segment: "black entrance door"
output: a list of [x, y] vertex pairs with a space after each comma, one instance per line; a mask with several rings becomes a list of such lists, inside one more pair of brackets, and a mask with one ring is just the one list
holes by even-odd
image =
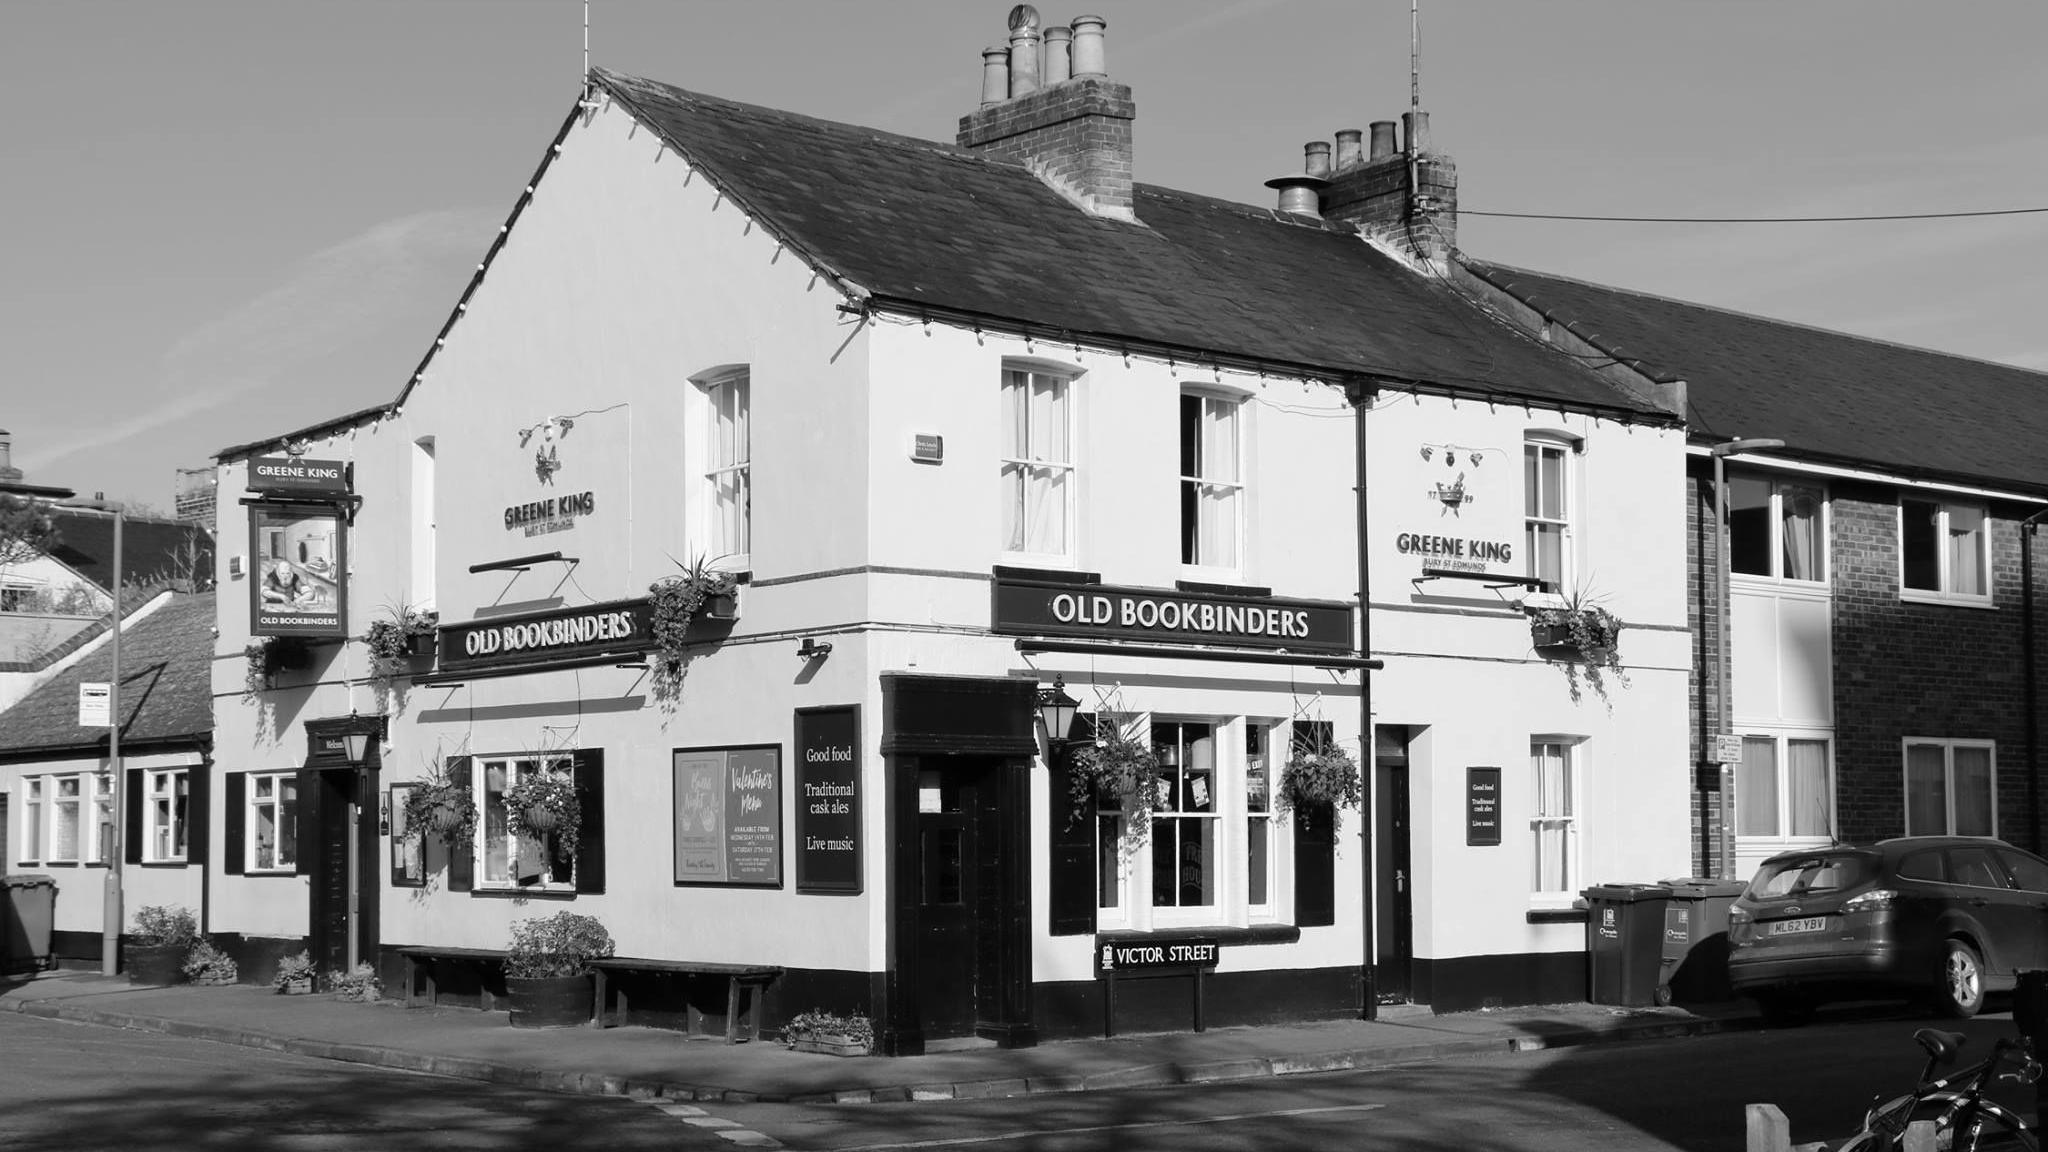
[[1396, 726], [1382, 726], [1376, 730], [1374, 778], [1375, 796], [1375, 829], [1376, 989], [1382, 1004], [1409, 1001], [1412, 991], [1413, 932], [1410, 839], [1408, 729]]
[[312, 770], [301, 774], [300, 803], [305, 806], [310, 797], [312, 814], [310, 935], [313, 958], [322, 970], [347, 971], [361, 957], [354, 946], [360, 941], [360, 906], [355, 898], [364, 869], [355, 849], [359, 808], [357, 795], [358, 773], [352, 769]]
[[923, 760], [917, 776], [918, 991], [922, 1028], [927, 1040], [974, 1036], [979, 1015], [986, 1015], [979, 997], [994, 988], [997, 901], [993, 898], [997, 864], [990, 850], [996, 838], [988, 827], [994, 765], [990, 760], [968, 757], [931, 757]]

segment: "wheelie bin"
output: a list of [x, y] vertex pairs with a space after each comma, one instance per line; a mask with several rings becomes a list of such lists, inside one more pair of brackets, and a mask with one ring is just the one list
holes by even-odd
[[35, 971], [48, 967], [52, 952], [55, 882], [51, 876], [35, 874], [12, 874], [0, 877], [0, 891], [6, 899], [0, 901], [0, 973]]
[[1588, 904], [1587, 945], [1589, 964], [1589, 1000], [1595, 1004], [1642, 1007], [1657, 1003], [1665, 912], [1671, 891], [1660, 884], [1609, 884], [1590, 887], [1581, 892]]
[[1731, 904], [1747, 888], [1744, 882], [1708, 878], [1686, 877], [1662, 881], [1671, 894], [1665, 910], [1659, 981], [1656, 992], [1658, 1004], [1718, 1002], [1735, 998], [1728, 976], [1728, 915]]

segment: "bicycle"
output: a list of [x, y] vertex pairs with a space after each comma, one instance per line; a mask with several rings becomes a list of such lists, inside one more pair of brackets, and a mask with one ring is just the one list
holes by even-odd
[[[2041, 1078], [2043, 1067], [2033, 1059], [2031, 1040], [1999, 1038], [1988, 1059], [1936, 1079], [1937, 1068], [1953, 1063], [1967, 1038], [1962, 1034], [1921, 1028], [1913, 1037], [1929, 1055], [1914, 1091], [1874, 1105], [1866, 1114], [1862, 1130], [1837, 1148], [1836, 1152], [1893, 1152], [1904, 1148], [1907, 1126], [1924, 1119], [1936, 1123], [1936, 1147], [1944, 1152], [1988, 1152], [1993, 1149], [2038, 1152], [2039, 1146], [2030, 1125], [2017, 1114], [1984, 1095], [1997, 1080], [2032, 1083]], [[2008, 1062], [2018, 1069], [2012, 1072], [1999, 1071]]]

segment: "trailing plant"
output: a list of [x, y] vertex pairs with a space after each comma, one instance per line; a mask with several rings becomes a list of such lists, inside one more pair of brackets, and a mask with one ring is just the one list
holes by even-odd
[[327, 987], [344, 1000], [360, 1002], [373, 1002], [379, 999], [382, 991], [382, 982], [373, 965], [368, 962], [360, 962], [346, 972], [336, 970], [329, 972]]
[[867, 1015], [858, 1012], [844, 1016], [814, 1009], [794, 1015], [782, 1029], [782, 1039], [786, 1046], [793, 1047], [800, 1041], [839, 1039], [858, 1045], [865, 1051], [872, 1052], [875, 1038], [872, 1022]]
[[712, 598], [734, 595], [738, 581], [737, 573], [711, 568], [712, 562], [700, 556], [680, 573], [661, 578], [649, 586], [654, 647], [651, 659], [651, 688], [654, 698], [667, 710], [673, 710], [679, 698], [685, 673], [687, 636], [691, 622], [703, 614]]
[[309, 982], [313, 981], [317, 973], [317, 968], [308, 950], [302, 950], [299, 954], [280, 958], [272, 982], [273, 986], [281, 991], [288, 985], [302, 981]]
[[560, 856], [573, 857], [578, 847], [581, 819], [581, 803], [572, 772], [564, 768], [527, 772], [504, 796], [510, 827], [515, 834], [539, 838], [550, 834], [554, 837], [555, 851]]
[[387, 615], [371, 622], [361, 638], [367, 647], [376, 673], [385, 676], [396, 672], [413, 652], [416, 638], [433, 635], [438, 627], [438, 613], [432, 610], [416, 609], [404, 603], [385, 608]]
[[244, 648], [246, 661], [244, 697], [253, 700], [272, 686], [278, 673], [305, 668], [310, 663], [310, 650], [304, 638], [297, 636], [261, 636]]
[[1561, 632], [1561, 643], [1554, 645], [1555, 650], [1570, 650], [1576, 656], [1560, 662], [1566, 673], [1571, 700], [1577, 704], [1582, 698], [1581, 674], [1603, 701], [1608, 699], [1606, 676], [1611, 675], [1625, 688], [1629, 682], [1620, 658], [1618, 639], [1624, 623], [1618, 616], [1600, 604], [1598, 598], [1581, 589], [1575, 589], [1563, 596], [1560, 604], [1526, 607], [1533, 629]]
[[155, 905], [139, 907], [135, 915], [135, 943], [144, 946], [174, 946], [189, 947], [201, 941], [196, 920], [192, 911], [184, 907]]
[[1100, 806], [1113, 797], [1125, 816], [1125, 837], [1128, 845], [1142, 844], [1148, 837], [1161, 786], [1159, 757], [1143, 731], [1142, 715], [1097, 712], [1095, 741], [1075, 747], [1068, 755], [1069, 827], [1080, 820], [1093, 820]]
[[1359, 806], [1363, 796], [1362, 778], [1356, 759], [1349, 750], [1327, 736], [1323, 724], [1307, 726], [1309, 735], [1302, 735], [1302, 726], [1297, 726], [1289, 757], [1281, 772], [1275, 803], [1280, 812], [1318, 811], [1325, 806], [1329, 810], [1333, 833], [1341, 827], [1341, 809]]
[[404, 811], [408, 834], [435, 834], [459, 851], [467, 851], [472, 843], [478, 819], [477, 806], [473, 803], [471, 782], [466, 773], [465, 762], [445, 762], [430, 769], [429, 774], [407, 790]]
[[202, 940], [194, 944], [182, 965], [183, 972], [194, 984], [209, 985], [224, 985], [237, 983], [238, 977], [238, 968], [234, 959], [208, 941]]
[[614, 955], [614, 941], [603, 925], [594, 917], [563, 911], [547, 917], [528, 919], [514, 923], [504, 971], [508, 977], [527, 978], [567, 977], [587, 974], [591, 960]]

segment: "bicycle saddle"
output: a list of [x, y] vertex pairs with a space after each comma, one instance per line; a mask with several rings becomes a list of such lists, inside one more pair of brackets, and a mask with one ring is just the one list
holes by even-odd
[[1943, 1063], [1947, 1063], [1954, 1060], [1967, 1039], [1964, 1034], [1924, 1028], [1914, 1032], [1914, 1038], [1933, 1060]]

